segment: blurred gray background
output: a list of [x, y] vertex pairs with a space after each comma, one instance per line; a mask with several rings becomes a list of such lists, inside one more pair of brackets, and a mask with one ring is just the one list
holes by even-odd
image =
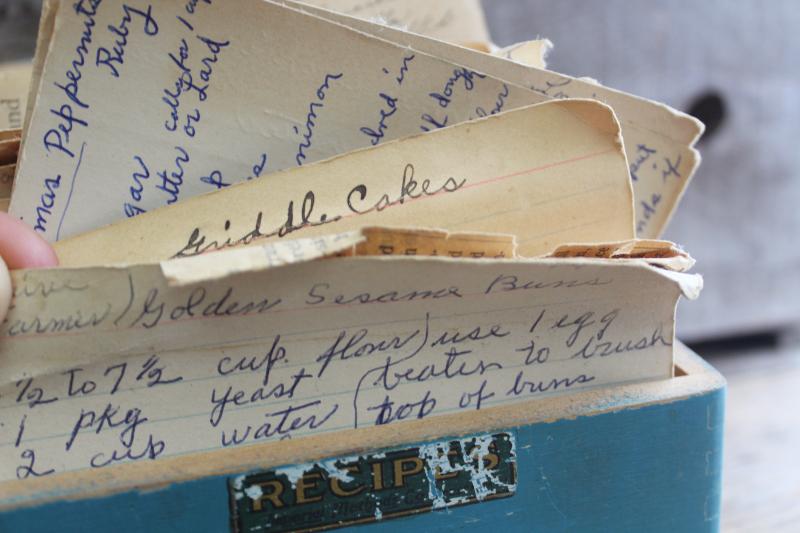
[[32, 57], [35, 50], [35, 38], [37, 33], [41, 0], [0, 0], [0, 62], [22, 60]]

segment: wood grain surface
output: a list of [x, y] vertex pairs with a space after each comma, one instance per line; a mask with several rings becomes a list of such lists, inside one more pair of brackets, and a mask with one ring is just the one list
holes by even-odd
[[723, 461], [722, 530], [726, 533], [762, 532], [789, 533], [800, 530], [800, 404], [800, 343], [780, 349], [721, 354], [710, 358], [710, 362], [728, 379], [728, 386]]

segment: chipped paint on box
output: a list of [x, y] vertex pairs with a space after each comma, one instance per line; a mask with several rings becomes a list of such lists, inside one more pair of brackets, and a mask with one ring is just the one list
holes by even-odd
[[366, 455], [342, 457], [241, 475], [228, 479], [233, 531], [240, 533], [263, 531], [316, 531], [357, 523], [364, 523], [510, 496], [516, 492], [516, 457], [514, 436], [510, 432], [446, 440]]

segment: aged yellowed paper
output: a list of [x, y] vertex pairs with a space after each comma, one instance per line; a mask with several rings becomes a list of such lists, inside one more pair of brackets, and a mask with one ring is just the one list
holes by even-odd
[[346, 13], [359, 18], [392, 26], [400, 29], [459, 44], [481, 44], [486, 45], [491, 41], [480, 0], [305, 0], [305, 3], [338, 12]]
[[[223, 251], [186, 260], [121, 268], [46, 269], [14, 272], [15, 305], [0, 331], [0, 417], [10, 437], [0, 444], [0, 479], [94, 468], [248, 444], [390, 424], [516, 403], [539, 397], [615, 383], [671, 377], [675, 305], [680, 294], [696, 295], [702, 283], [698, 276], [651, 267], [646, 259], [571, 258], [513, 259], [398, 256], [349, 257], [306, 261], [339, 249], [338, 241], [352, 246], [360, 237], [346, 233], [340, 241], [335, 236], [276, 246], [300, 251], [296, 262], [272, 263], [276, 245]], [[247, 253], [252, 270], [229, 270]], [[398, 241], [414, 237], [407, 232], [397, 235]]]
[[529, 107], [355, 152], [184, 201], [111, 226], [56, 243], [56, 251], [63, 266], [86, 266], [115, 263], [134, 263], [197, 255], [237, 245], [351, 230], [371, 225], [433, 227], [451, 231], [496, 232], [516, 235], [520, 254], [528, 257], [545, 254], [564, 242], [602, 242], [634, 238], [632, 196], [618, 125], [610, 108], [594, 100], [563, 100]]
[[456, 258], [516, 258], [516, 238], [512, 235], [489, 233], [452, 233], [442, 230], [402, 229], [378, 227], [366, 227], [361, 230], [365, 240], [357, 245], [355, 251], [356, 255], [371, 255], [440, 256]]
[[[43, 32], [36, 65], [44, 68], [33, 84], [38, 89], [21, 156], [11, 211], [53, 241], [193, 196], [360, 148], [530, 103], [531, 92], [462, 66], [267, 1], [243, 0], [236, 5], [200, 3], [189, 11], [185, 2], [171, 0], [134, 9], [121, 0], [108, 0], [93, 8], [73, 9], [72, 3], [52, 1], [46, 5]], [[127, 32], [124, 44], [118, 34]]]
[[[521, 65], [490, 54], [484, 54], [340, 14], [305, 6], [303, 9], [378, 37], [458, 63], [518, 86], [528, 88], [534, 92], [531, 103], [551, 99], [574, 98], [594, 98], [611, 105], [620, 118], [636, 201], [636, 223], [637, 235], [642, 238], [659, 238], [700, 162], [700, 155], [693, 147], [703, 130], [703, 125], [692, 117], [661, 104], [605, 87], [585, 78], [575, 78], [542, 69], [543, 65]], [[547, 41], [538, 41], [545, 52]], [[287, 5], [299, 4], [284, 0]]]
[[545, 68], [545, 58], [553, 46], [552, 42], [546, 39], [540, 39], [521, 42], [505, 47], [496, 49], [492, 51], [492, 55], [531, 67], [541, 68]]

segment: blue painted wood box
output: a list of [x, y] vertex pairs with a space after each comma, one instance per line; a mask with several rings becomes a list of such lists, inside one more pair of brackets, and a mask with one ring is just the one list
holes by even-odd
[[0, 532], [143, 531], [315, 531], [337, 527], [376, 531], [486, 531], [495, 527], [507, 531], [656, 531], [683, 532], [718, 531], [719, 519], [725, 382], [719, 374], [683, 346], [676, 347], [674, 379], [610, 387], [531, 401], [520, 405], [348, 432], [332, 437], [326, 435], [115, 467], [99, 472], [74, 472], [49, 478], [6, 483], [0, 489]]

